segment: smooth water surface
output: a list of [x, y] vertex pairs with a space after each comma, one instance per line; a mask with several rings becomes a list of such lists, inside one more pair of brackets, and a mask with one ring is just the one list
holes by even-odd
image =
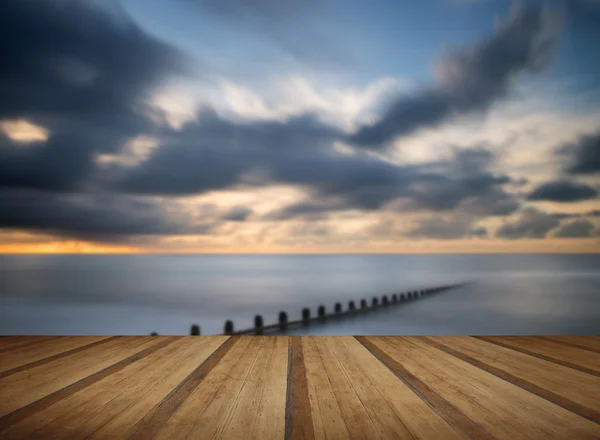
[[298, 329], [294, 333], [331, 334], [600, 334], [600, 255], [307, 255], [261, 256], [121, 255], [117, 256], [73, 255], [0, 256], [0, 335], [23, 334], [148, 334], [153, 331], [163, 334], [187, 334], [192, 323], [200, 324], [203, 334], [221, 333], [225, 319], [232, 319], [237, 329], [251, 327], [255, 314], [262, 314], [266, 324], [275, 323], [280, 310], [286, 310], [291, 319], [297, 319], [303, 307], [310, 307], [313, 313], [321, 302], [331, 311], [334, 303], [360, 299], [451, 283], [475, 281], [468, 286], [364, 315]]

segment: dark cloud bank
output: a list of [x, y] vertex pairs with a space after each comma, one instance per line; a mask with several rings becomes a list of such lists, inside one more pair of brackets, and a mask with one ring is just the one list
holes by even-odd
[[[456, 115], [482, 112], [509, 93], [512, 81], [523, 72], [537, 73], [546, 63], [556, 36], [549, 28], [540, 9], [517, 9], [488, 39], [465, 50], [450, 53], [441, 61], [439, 81], [428, 89], [398, 99], [378, 123], [360, 128], [352, 137], [308, 114], [281, 122], [231, 122], [209, 108], [202, 109], [197, 120], [176, 131], [160, 121], [165, 117], [146, 104], [150, 92], [167, 76], [187, 73], [184, 55], [144, 32], [124, 14], [97, 7], [98, 2], [72, 0], [35, 2], [5, 0], [0, 3], [1, 50], [4, 58], [0, 68], [0, 120], [25, 119], [49, 129], [50, 138], [23, 146], [0, 134], [0, 227], [40, 231], [93, 240], [118, 241], [141, 235], [202, 234], [225, 222], [242, 222], [254, 217], [251, 208], [241, 206], [224, 213], [210, 212], [210, 218], [178, 218], [168, 213], [165, 204], [148, 196], [169, 198], [240, 186], [262, 186], [274, 183], [297, 185], [311, 192], [311, 202], [294, 205], [270, 214], [266, 219], [317, 218], [342, 210], [372, 211], [383, 210], [460, 213], [461, 219], [426, 220], [409, 235], [417, 237], [452, 238], [486, 235], [486, 231], [474, 225], [477, 218], [508, 215], [520, 209], [521, 199], [503, 189], [512, 179], [491, 170], [495, 155], [482, 146], [456, 152], [450, 160], [411, 165], [395, 165], [356, 147], [354, 154], [341, 154], [333, 148], [334, 141], [346, 141], [359, 147], [377, 147], [420, 128], [435, 126]], [[118, 154], [126, 141], [140, 134], [156, 136], [161, 143], [148, 160], [133, 168], [116, 165], [101, 169], [95, 161], [97, 154]], [[524, 220], [504, 225], [497, 234], [503, 238], [540, 237], [559, 224], [557, 218], [535, 211], [524, 211]], [[569, 173], [587, 173], [599, 171], [588, 163], [598, 154], [598, 142], [587, 138], [561, 151], [573, 159]], [[576, 185], [564, 188], [551, 183], [529, 195], [534, 200], [581, 199], [592, 195]], [[582, 220], [576, 220], [556, 235], [566, 237], [580, 236], [586, 230]], [[213, 7], [227, 8], [228, 2], [222, 2]]]

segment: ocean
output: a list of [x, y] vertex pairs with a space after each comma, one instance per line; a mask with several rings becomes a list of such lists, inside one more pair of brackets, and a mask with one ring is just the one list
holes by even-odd
[[188, 335], [191, 323], [200, 325], [202, 334], [222, 333], [225, 320], [233, 320], [236, 329], [252, 327], [254, 316], [261, 313], [266, 324], [275, 323], [280, 310], [287, 311], [290, 320], [299, 318], [303, 307], [310, 307], [313, 314], [321, 303], [330, 311], [338, 300], [346, 308], [349, 301], [395, 293], [453, 283], [472, 282], [464, 287], [361, 315], [295, 329], [291, 334], [369, 335], [542, 334], [600, 334], [600, 255], [229, 255], [0, 255], [0, 335], [142, 335], [154, 332], [166, 335]]

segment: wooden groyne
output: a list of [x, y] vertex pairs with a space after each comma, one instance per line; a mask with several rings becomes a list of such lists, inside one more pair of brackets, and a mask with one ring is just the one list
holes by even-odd
[[[318, 306], [316, 315], [312, 315], [310, 308], [302, 308], [300, 319], [290, 321], [287, 311], [279, 312], [278, 322], [266, 325], [262, 315], [256, 315], [254, 319], [254, 327], [236, 330], [232, 320], [226, 320], [223, 330], [223, 335], [262, 335], [269, 332], [284, 332], [293, 327], [306, 326], [313, 322], [323, 323], [330, 320], [352, 315], [361, 315], [375, 310], [399, 305], [411, 301], [436, 294], [466, 285], [468, 283], [460, 283], [404, 292], [371, 297], [370, 304], [365, 297], [360, 300], [358, 308], [354, 300], [348, 301], [345, 311], [341, 302], [335, 302], [332, 313], [328, 313], [324, 304]], [[201, 335], [199, 324], [192, 324], [190, 331], [190, 335]]]

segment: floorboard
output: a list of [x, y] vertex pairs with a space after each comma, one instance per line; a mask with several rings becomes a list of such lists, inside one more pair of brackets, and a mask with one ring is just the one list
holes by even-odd
[[600, 439], [600, 337], [569, 336], [501, 337], [411, 337], [211, 336], [163, 337], [8, 337], [0, 337], [0, 438], [5, 439], [204, 439], [453, 439]]

